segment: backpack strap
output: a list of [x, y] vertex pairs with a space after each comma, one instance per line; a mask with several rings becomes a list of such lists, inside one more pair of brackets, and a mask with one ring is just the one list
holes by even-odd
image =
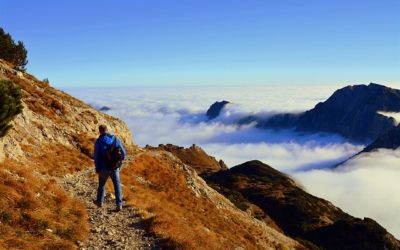
[[115, 149], [117, 140], [117, 138], [118, 137], [114, 136], [114, 139], [110, 149], [111, 152]]

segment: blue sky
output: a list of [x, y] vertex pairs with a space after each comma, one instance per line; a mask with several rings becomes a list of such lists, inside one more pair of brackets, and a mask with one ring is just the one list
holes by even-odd
[[176, 0], [109, 1], [101, 0], [35, 1], [23, 0], [17, 1], [1, 0], [0, 13], [0, 25], [16, 39], [24, 41], [29, 53], [28, 71], [40, 78], [48, 78], [53, 85], [60, 87], [122, 86], [219, 85], [308, 84], [347, 84], [377, 82], [385, 84], [400, 84], [400, 1], [396, 0], [341, 0], [331, 1], [265, 0], [261, 1], [225, 0], [214, 1]]

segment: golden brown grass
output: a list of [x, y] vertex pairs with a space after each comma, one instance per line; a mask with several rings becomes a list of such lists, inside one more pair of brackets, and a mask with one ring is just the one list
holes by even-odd
[[10, 71], [6, 71], [4, 74], [7, 78], [11, 80], [16, 84], [20, 86], [23, 91], [23, 101], [28, 105], [29, 109], [36, 113], [44, 116], [60, 125], [68, 123], [64, 116], [66, 112], [64, 106], [59, 100], [61, 99], [65, 102], [72, 103], [77, 106], [86, 106], [83, 102], [51, 87], [48, 83], [41, 81], [37, 79], [33, 76], [25, 73], [23, 78], [17, 77], [14, 73]]
[[249, 223], [235, 213], [231, 212], [226, 209], [219, 209], [207, 197], [196, 197], [187, 185], [182, 171], [173, 168], [168, 160], [142, 155], [137, 158], [122, 170], [121, 178], [124, 185], [124, 193], [127, 203], [139, 208], [143, 216], [148, 221], [149, 229], [167, 242], [169, 247], [180, 249], [234, 249], [240, 246], [246, 249], [261, 249], [257, 244], [257, 238], [269, 242], [263, 230]]
[[76, 147], [79, 151], [87, 157], [93, 159], [94, 149], [94, 144], [96, 140], [97, 139], [93, 137], [89, 137], [87, 134], [83, 133], [78, 134], [80, 135], [73, 135], [72, 137]]
[[210, 156], [203, 150], [199, 147], [194, 145], [188, 148], [177, 146], [170, 144], [165, 145], [161, 144], [157, 148], [148, 146], [146, 147], [147, 149], [156, 150], [166, 151], [170, 152], [180, 159], [184, 163], [192, 166], [199, 175], [220, 171], [221, 167], [219, 163], [215, 157]]
[[31, 145], [22, 145], [23, 150], [28, 153], [29, 153], [28, 160], [31, 164], [31, 168], [35, 168], [42, 174], [60, 177], [65, 175], [71, 173], [82, 170], [88, 167], [93, 165], [93, 161], [91, 160], [89, 156], [82, 152], [88, 150], [88, 155], [90, 152], [90, 148], [85, 148], [85, 144], [83, 141], [81, 146], [83, 149], [72, 147], [67, 147], [61, 144], [51, 145], [50, 144], [39, 146], [41, 147], [35, 147]]
[[58, 187], [54, 180], [35, 177], [32, 173], [32, 170], [15, 162], [6, 159], [5, 163], [0, 164], [0, 249], [76, 249], [75, 241], [84, 239], [88, 233], [87, 218], [87, 214], [84, 205], [68, 197], [65, 192]]

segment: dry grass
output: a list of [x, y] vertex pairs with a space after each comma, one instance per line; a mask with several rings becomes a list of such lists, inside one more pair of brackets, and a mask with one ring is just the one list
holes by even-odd
[[219, 171], [222, 169], [219, 163], [216, 158], [209, 155], [203, 150], [199, 146], [193, 145], [188, 148], [181, 147], [170, 144], [165, 145], [161, 144], [157, 147], [148, 146], [145, 148], [152, 150], [157, 150], [166, 151], [170, 152], [177, 157], [184, 163], [192, 166], [199, 175], [207, 174]]
[[83, 102], [68, 95], [61, 91], [58, 91], [50, 86], [48, 83], [41, 81], [37, 79], [33, 76], [25, 73], [23, 78], [19, 77], [8, 71], [3, 74], [15, 83], [20, 86], [23, 91], [23, 100], [27, 105], [29, 109], [38, 114], [40, 114], [53, 121], [60, 125], [66, 124], [67, 120], [63, 117], [66, 113], [65, 109], [63, 105], [59, 100], [61, 99], [65, 102], [78, 106], [87, 106]]
[[62, 117], [64, 110], [64, 108], [61, 104], [51, 93], [53, 90], [48, 84], [40, 81], [37, 81], [33, 84], [29, 82], [24, 79], [11, 75], [9, 76], [13, 82], [20, 86], [21, 88], [29, 94], [22, 97], [24, 101], [32, 111], [43, 115], [49, 118], [58, 122], [62, 122], [63, 118]]
[[72, 136], [73, 140], [75, 143], [76, 148], [83, 154], [91, 159], [93, 159], [94, 149], [94, 145], [96, 140], [97, 139], [93, 137], [89, 137], [86, 133], [79, 133], [81, 134]]
[[31, 169], [9, 160], [6, 160], [4, 164], [0, 164], [0, 249], [75, 249], [75, 241], [84, 239], [88, 232], [86, 208], [82, 204], [69, 198], [63, 191], [59, 189], [55, 181], [48, 179], [44, 180], [33, 175]]
[[[121, 177], [124, 188], [124, 193], [127, 203], [139, 208], [151, 231], [166, 241], [168, 247], [183, 249], [234, 249], [239, 246], [248, 249], [261, 249], [257, 241], [271, 242], [268, 237], [262, 229], [251, 224], [240, 216], [226, 209], [219, 209], [207, 197], [196, 197], [187, 185], [182, 171], [175, 169], [168, 160], [142, 155], [123, 169]], [[283, 245], [276, 247], [286, 249]]]
[[82, 142], [81, 148], [69, 147], [59, 144], [53, 145], [47, 144], [39, 147], [35, 147], [31, 145], [22, 145], [23, 150], [28, 153], [28, 161], [31, 162], [31, 168], [36, 168], [41, 174], [60, 177], [65, 175], [71, 173], [82, 170], [90, 166], [93, 166], [93, 162], [91, 158], [83, 152], [90, 154], [92, 150], [87, 142]]

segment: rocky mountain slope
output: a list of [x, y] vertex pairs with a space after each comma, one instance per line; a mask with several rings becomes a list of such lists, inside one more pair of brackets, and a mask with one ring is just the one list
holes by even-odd
[[333, 168], [337, 168], [341, 166], [350, 160], [355, 158], [366, 153], [375, 151], [381, 149], [390, 149], [395, 150], [399, 148], [400, 146], [400, 125], [397, 125], [397, 126], [390, 129], [378, 137], [378, 138], [368, 145], [360, 152], [346, 160], [335, 165]]
[[392, 149], [397, 149], [400, 145], [400, 125], [394, 127], [386, 132], [380, 136], [373, 142], [366, 147], [362, 152], [368, 152], [379, 149], [379, 148]]
[[[166, 150], [141, 149], [133, 144], [132, 135], [126, 125], [118, 119], [102, 113], [63, 92], [56, 89], [28, 74], [13, 70], [8, 63], [0, 60], [0, 77], [11, 80], [22, 88], [24, 110], [13, 122], [13, 127], [1, 141], [0, 151], [2, 155], [0, 187], [0, 249], [48, 249], [109, 248], [160, 249], [305, 249], [302, 245], [274, 228], [242, 211], [235, 206], [226, 198], [208, 186], [189, 165]], [[126, 209], [116, 217], [125, 222], [123, 228], [110, 218], [114, 217], [111, 209], [112, 199], [106, 199], [105, 210], [96, 210], [90, 202], [95, 191], [96, 176], [93, 171], [92, 151], [99, 124], [104, 124], [123, 141], [128, 153], [128, 160], [121, 172]], [[198, 166], [207, 166], [207, 171], [220, 168], [222, 164], [208, 165], [212, 158], [205, 158], [198, 162]], [[112, 236], [126, 231], [127, 237]], [[201, 153], [195, 146], [190, 154]], [[108, 182], [108, 191], [112, 188]]]
[[185, 164], [171, 153], [157, 149], [153, 150], [148, 149], [139, 153], [131, 163], [127, 165], [122, 177], [127, 197], [128, 203], [140, 209], [149, 225], [150, 230], [160, 237], [162, 241], [168, 241], [167, 247], [181, 249], [305, 249], [299, 243], [283, 234], [274, 228], [256, 219], [235, 207], [230, 201], [210, 187], [206, 183], [195, 171], [191, 166]]
[[225, 164], [222, 160], [217, 161], [215, 157], [209, 156], [202, 148], [198, 146], [193, 144], [191, 147], [187, 148], [182, 147], [170, 144], [161, 144], [157, 147], [146, 146], [146, 149], [153, 150], [157, 150], [166, 151], [170, 152], [177, 157], [184, 163], [189, 165], [194, 168], [199, 175], [206, 175], [217, 172], [223, 170], [227, 170], [227, 166]]
[[131, 132], [126, 125], [118, 119], [96, 111], [91, 107], [59, 90], [52, 88], [46, 83], [38, 80], [29, 74], [14, 70], [9, 64], [0, 60], [0, 77], [11, 80], [22, 88], [23, 96], [23, 113], [17, 117], [14, 123], [14, 127], [4, 139], [0, 143], [0, 148], [3, 153], [2, 157], [6, 157], [20, 161], [26, 160], [33, 157], [35, 154], [48, 145], [70, 148], [78, 148], [83, 151], [87, 150], [83, 144], [97, 137], [97, 128], [99, 124], [104, 124], [113, 129], [113, 132], [117, 134], [125, 144], [129, 145], [133, 144]]
[[[259, 161], [250, 161], [226, 170], [221, 170], [210, 175], [204, 176], [207, 183], [233, 202], [239, 208], [247, 212], [256, 218], [285, 233], [298, 240], [309, 248], [334, 249], [400, 249], [400, 242], [376, 222], [369, 218], [359, 219], [347, 214], [329, 202], [309, 194], [296, 184], [291, 178], [284, 174]], [[182, 152], [175, 155], [180, 158]], [[191, 161], [186, 161], [189, 166]], [[196, 164], [192, 164], [196, 170]], [[198, 172], [202, 173], [202, 167]]]
[[400, 249], [400, 242], [377, 223], [371, 219], [367, 218], [361, 219], [355, 218], [345, 213], [327, 201], [311, 195], [307, 193], [302, 189], [291, 179], [278, 171], [259, 161], [250, 161], [234, 167], [226, 171], [219, 172], [207, 178], [207, 182], [213, 187], [228, 195], [231, 191], [236, 191], [240, 193], [244, 199], [259, 206], [265, 213], [269, 215], [284, 232], [294, 238], [305, 240], [323, 249]]
[[67, 175], [92, 166], [92, 150], [98, 124], [103, 123], [118, 131], [118, 135], [126, 145], [133, 147], [132, 136], [128, 128], [122, 121], [94, 110], [89, 106], [78, 100], [56, 89], [28, 74], [13, 69], [12, 65], [0, 59], [0, 78], [11, 80], [22, 89], [22, 103], [24, 107], [23, 111], [12, 123], [13, 127], [6, 136], [0, 139], [0, 173], [2, 177], [0, 181], [0, 249], [73, 249], [77, 248], [76, 242], [85, 240], [89, 231], [88, 214], [84, 204], [67, 193], [57, 184], [57, 180]]
[[312, 109], [300, 114], [280, 114], [268, 119], [259, 125], [263, 127], [284, 128], [295, 127], [297, 131], [316, 132], [323, 132], [336, 133], [348, 138], [356, 140], [373, 140], [388, 130], [394, 127], [395, 121], [392, 117], [388, 117], [378, 113], [382, 111], [389, 112], [400, 112], [400, 90], [393, 89], [382, 85], [371, 83], [368, 85], [355, 85], [345, 87], [336, 91], [324, 102], [319, 103]]

